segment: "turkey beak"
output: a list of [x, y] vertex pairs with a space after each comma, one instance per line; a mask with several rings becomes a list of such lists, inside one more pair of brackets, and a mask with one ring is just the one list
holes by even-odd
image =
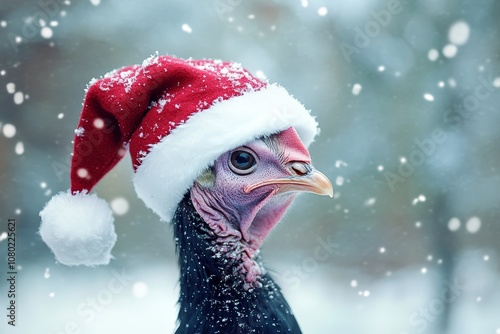
[[287, 164], [287, 168], [292, 176], [276, 179], [267, 180], [259, 182], [246, 186], [244, 190], [247, 193], [266, 185], [275, 185], [277, 188], [276, 193], [295, 192], [308, 192], [320, 195], [327, 195], [333, 198], [333, 187], [330, 181], [324, 174], [313, 168], [310, 164], [302, 162], [291, 162]]

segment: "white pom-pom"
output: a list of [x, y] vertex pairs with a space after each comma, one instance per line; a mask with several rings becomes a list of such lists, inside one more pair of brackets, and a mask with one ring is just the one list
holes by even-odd
[[114, 219], [108, 203], [94, 194], [90, 195], [84, 193], [74, 194], [61, 192], [53, 197], [40, 213], [41, 220], [40, 233], [43, 240], [50, 248], [59, 262], [66, 265], [85, 265], [89, 266], [107, 264], [112, 257], [110, 253], [117, 239], [113, 223]]

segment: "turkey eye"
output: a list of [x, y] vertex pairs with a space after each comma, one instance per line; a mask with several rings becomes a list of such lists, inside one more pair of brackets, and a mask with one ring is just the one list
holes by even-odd
[[248, 149], [241, 149], [233, 152], [230, 157], [229, 166], [232, 171], [238, 174], [243, 175], [251, 173], [255, 168], [257, 160], [252, 152]]

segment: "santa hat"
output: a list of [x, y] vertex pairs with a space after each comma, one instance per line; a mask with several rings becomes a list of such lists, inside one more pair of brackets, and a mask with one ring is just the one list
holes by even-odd
[[107, 202], [90, 193], [94, 186], [130, 151], [134, 168], [133, 184], [140, 199], [164, 221], [170, 221], [178, 204], [195, 179], [223, 153], [261, 136], [274, 134], [293, 126], [307, 147], [318, 132], [317, 123], [307, 110], [281, 86], [261, 81], [253, 76], [239, 64], [212, 60], [186, 60], [165, 56], [152, 56], [141, 64], [116, 70], [91, 83], [86, 94], [80, 119], [75, 135], [70, 177], [71, 185], [70, 190], [55, 195], [40, 213], [42, 220], [40, 230], [41, 237], [54, 253], [59, 262], [68, 265], [92, 265], [107, 264], [112, 256], [110, 252], [116, 241], [112, 213]]

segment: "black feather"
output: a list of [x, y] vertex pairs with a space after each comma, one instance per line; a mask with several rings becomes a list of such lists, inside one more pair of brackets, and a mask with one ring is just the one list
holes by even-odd
[[214, 248], [217, 237], [196, 211], [191, 201], [189, 193], [187, 193], [177, 208], [173, 221], [175, 238], [180, 270], [180, 290], [178, 324], [176, 334], [255, 333], [263, 334], [290, 333], [301, 333], [299, 326], [279, 288], [268, 274], [264, 274], [261, 279], [262, 287], [244, 290], [244, 277], [240, 272], [238, 260], [218, 255]]

